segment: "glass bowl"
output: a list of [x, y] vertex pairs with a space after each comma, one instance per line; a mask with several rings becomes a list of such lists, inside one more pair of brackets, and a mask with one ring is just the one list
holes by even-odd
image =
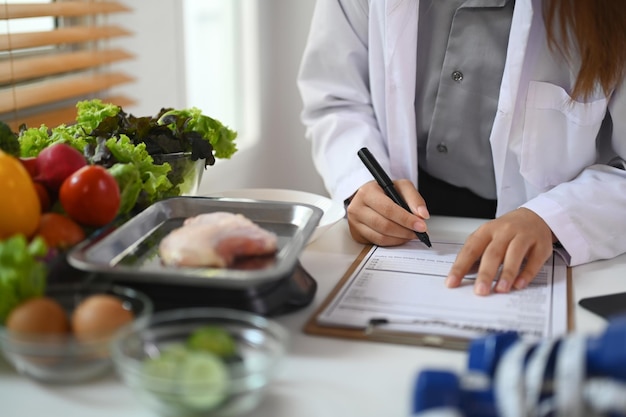
[[178, 186], [179, 195], [184, 196], [196, 196], [205, 170], [206, 163], [205, 159], [191, 160], [191, 152], [176, 152], [178, 153], [160, 154], [152, 155], [154, 162], [160, 165], [167, 162], [172, 168], [168, 175], [168, 177], [173, 184]]
[[[274, 321], [252, 313], [224, 308], [189, 308], [157, 312], [147, 321], [133, 323], [118, 332], [112, 343], [112, 355], [116, 370], [126, 384], [133, 389], [140, 400], [160, 416], [203, 416], [220, 417], [241, 415], [254, 409], [261, 400], [264, 389], [271, 380], [285, 354], [288, 338], [286, 329]], [[211, 354], [209, 360], [189, 345], [190, 336], [207, 327], [224, 331], [230, 336], [229, 341], [234, 343], [235, 359], [224, 360], [221, 356]], [[212, 361], [216, 358], [220, 361], [217, 365]]]
[[[0, 346], [4, 355], [10, 364], [21, 374], [46, 383], [63, 383], [70, 384], [92, 379], [104, 374], [112, 369], [109, 345], [112, 335], [82, 340], [69, 333], [60, 335], [43, 335], [16, 333], [0, 325]], [[132, 310], [135, 322], [140, 323], [153, 312], [153, 303], [146, 295], [127, 287], [105, 284], [58, 284], [48, 286], [46, 295], [58, 301], [69, 316], [82, 300], [91, 295], [100, 294], [109, 294], [117, 296], [122, 302], [125, 308]]]

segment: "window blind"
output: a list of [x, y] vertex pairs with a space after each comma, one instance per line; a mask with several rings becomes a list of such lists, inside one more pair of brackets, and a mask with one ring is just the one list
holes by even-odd
[[42, 124], [51, 127], [64, 123], [69, 124], [75, 120], [77, 101], [96, 98], [122, 106], [134, 104], [134, 99], [121, 95], [110, 96], [107, 92], [112, 88], [135, 80], [127, 74], [113, 69], [113, 64], [125, 60], [133, 59], [133, 55], [123, 49], [110, 47], [109, 39], [132, 36], [132, 32], [123, 27], [107, 24], [108, 14], [129, 12], [130, 8], [116, 1], [82, 0], [56, 0], [22, 1], [0, 0], [0, 84], [0, 120], [6, 123], [16, 132], [22, 123], [30, 127], [38, 127]]

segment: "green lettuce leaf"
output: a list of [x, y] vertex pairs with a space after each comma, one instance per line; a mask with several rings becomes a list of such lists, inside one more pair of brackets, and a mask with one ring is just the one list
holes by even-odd
[[77, 118], [76, 116], [77, 127], [83, 130], [84, 134], [90, 134], [93, 130], [97, 128], [100, 123], [107, 118], [116, 116], [121, 111], [120, 107], [112, 104], [104, 103], [98, 99], [94, 99], [90, 100], [80, 101], [76, 104], [77, 112]]
[[120, 199], [121, 197], [120, 207], [117, 213], [123, 215], [129, 213], [135, 206], [143, 187], [143, 185], [138, 167], [132, 163], [116, 163], [108, 169], [118, 184], [120, 191]]
[[230, 129], [217, 120], [202, 114], [200, 109], [193, 107], [188, 109], [174, 110], [168, 110], [161, 114], [157, 123], [168, 125], [174, 129], [183, 132], [193, 132], [197, 133], [211, 144], [214, 150], [214, 156], [217, 158], [230, 158], [237, 150], [235, 140], [238, 133]]
[[87, 144], [95, 140], [78, 133], [75, 126], [60, 125], [54, 128], [50, 129], [46, 125], [42, 125], [38, 128], [28, 128], [21, 131], [18, 137], [20, 144], [20, 156], [25, 157], [36, 157], [45, 148], [57, 143], [64, 143], [73, 147], [83, 154]]
[[35, 238], [29, 243], [23, 235], [17, 235], [0, 242], [0, 323], [4, 323], [12, 309], [22, 302], [30, 298], [43, 295], [45, 290], [47, 272], [47, 268], [44, 262], [40, 260], [48, 252], [44, 240], [40, 237]]
[[155, 164], [151, 155], [147, 152], [145, 144], [142, 143], [134, 145], [126, 135], [121, 135], [119, 139], [111, 138], [106, 141], [106, 145], [118, 163], [131, 163], [136, 167], [139, 173], [142, 184], [139, 200], [140, 204], [144, 207], [153, 203], [161, 199], [175, 195], [174, 187], [166, 175], [171, 171], [171, 166], [167, 163], [159, 165]]

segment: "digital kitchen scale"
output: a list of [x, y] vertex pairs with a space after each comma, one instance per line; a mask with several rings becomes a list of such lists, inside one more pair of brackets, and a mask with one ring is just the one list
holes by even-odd
[[200, 287], [162, 283], [136, 282], [125, 282], [121, 276], [106, 276], [99, 274], [77, 270], [62, 260], [54, 264], [49, 277], [49, 284], [83, 282], [87, 285], [92, 282], [108, 282], [129, 287], [145, 293], [153, 302], [155, 311], [160, 311], [178, 308], [203, 307], [215, 307], [230, 308], [252, 312], [264, 316], [276, 316], [295, 311], [307, 306], [312, 302], [317, 290], [317, 283], [298, 261], [292, 273], [285, 277], [269, 282], [246, 288], [235, 289], [216, 287]]

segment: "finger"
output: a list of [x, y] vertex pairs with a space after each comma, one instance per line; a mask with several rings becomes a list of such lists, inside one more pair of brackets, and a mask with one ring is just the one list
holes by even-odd
[[[394, 237], [405, 238], [411, 235], [416, 237], [408, 231], [426, 232], [427, 228], [426, 224], [422, 218], [406, 210], [394, 202], [391, 198], [387, 196], [377, 184], [374, 186], [368, 183], [357, 192], [358, 201], [367, 206], [390, 222], [394, 223], [400, 227], [394, 227], [375, 216], [368, 219], [363, 219], [364, 223], [379, 222], [374, 229], [385, 235], [389, 235]], [[413, 194], [417, 192], [408, 180], [398, 181], [404, 184], [405, 188], [412, 190]], [[411, 187], [405, 187], [408, 183]]]
[[424, 219], [428, 219], [430, 215], [427, 208], [426, 202], [418, 191], [413, 184], [413, 183], [408, 180], [399, 180], [394, 183], [396, 188], [403, 197], [411, 210], [411, 212], [415, 214]]
[[463, 279], [481, 257], [488, 242], [488, 239], [481, 237], [475, 233], [473, 233], [468, 238], [460, 250], [451, 268], [445, 281], [445, 285], [449, 288], [454, 288], [459, 286]]
[[398, 225], [406, 230], [412, 231], [425, 232], [427, 229], [426, 223], [423, 219], [399, 206], [388, 197], [384, 200], [376, 202], [375, 210], [381, 214], [385, 219]]
[[495, 241], [491, 241], [485, 250], [482, 257], [481, 256], [480, 264], [474, 286], [474, 290], [475, 294], [483, 296], [490, 294], [494, 279], [496, 278], [503, 261], [506, 253], [505, 246]]
[[494, 291], [498, 293], [508, 293], [512, 287], [514, 282], [520, 276], [520, 269], [524, 259], [531, 246], [520, 239], [513, 239], [509, 244], [507, 248], [502, 267], [497, 283], [494, 288]]
[[[423, 217], [418, 213], [427, 211], [424, 205], [413, 211], [408, 211], [396, 203], [389, 197], [385, 194], [384, 198], [378, 198], [374, 200], [368, 200], [368, 204], [370, 204], [385, 217], [390, 220], [395, 222], [405, 228], [415, 232], [427, 232], [427, 226]], [[413, 200], [417, 200], [423, 203], [423, 199], [419, 195], [413, 186], [408, 180], [397, 182], [405, 186], [399, 187], [408, 190], [409, 198]], [[407, 192], [398, 191], [406, 199]]]
[[353, 223], [349, 222], [350, 232], [355, 241], [366, 244], [369, 243], [375, 244], [381, 246], [395, 246], [403, 244], [414, 239], [415, 239], [415, 233], [405, 237], [397, 237], [382, 233], [362, 223]]
[[362, 243], [374, 243], [383, 246], [392, 246], [404, 243], [415, 238], [414, 233], [402, 226], [388, 219], [370, 207], [358, 201], [353, 201], [348, 207], [348, 221], [351, 234], [356, 241]]
[[526, 288], [536, 277], [551, 254], [551, 249], [547, 251], [542, 251], [537, 249], [531, 251], [525, 264], [513, 284], [513, 287], [518, 290]]
[[415, 217], [389, 200], [390, 203], [382, 202], [375, 207], [363, 212], [363, 220], [370, 228], [384, 236], [392, 238], [405, 239], [414, 239], [415, 235], [412, 228], [406, 227], [406, 223], [411, 223], [411, 219]]

